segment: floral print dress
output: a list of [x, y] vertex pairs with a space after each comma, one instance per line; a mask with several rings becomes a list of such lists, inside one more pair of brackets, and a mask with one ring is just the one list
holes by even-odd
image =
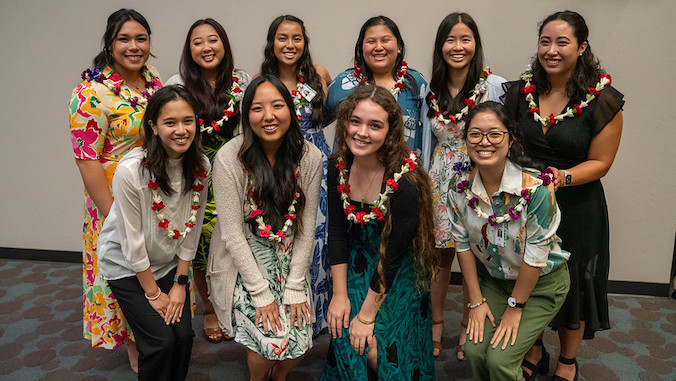
[[[124, 154], [133, 148], [143, 145], [139, 133], [146, 104], [139, 103], [134, 106], [117, 95], [103, 84], [86, 79], [74, 89], [69, 105], [69, 121], [72, 146], [75, 158], [81, 160], [98, 160], [104, 169], [109, 188], [112, 192], [112, 179], [117, 164]], [[111, 349], [118, 348], [131, 333], [116, 300], [110, 290], [107, 283], [99, 273], [96, 253], [98, 236], [103, 224], [104, 217], [85, 189], [85, 198], [83, 236], [84, 245], [83, 256], [83, 333], [85, 338], [91, 341], [92, 347], [101, 347]], [[121, 85], [124, 79], [109, 66], [101, 72], [116, 85]], [[162, 87], [157, 71], [148, 65], [153, 76], [155, 89]], [[121, 86], [121, 91], [132, 98], [139, 95], [131, 92], [127, 86]]]

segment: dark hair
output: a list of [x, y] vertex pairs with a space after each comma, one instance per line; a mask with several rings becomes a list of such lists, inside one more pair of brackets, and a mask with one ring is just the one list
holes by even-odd
[[463, 137], [466, 142], [468, 130], [474, 117], [481, 113], [489, 112], [494, 114], [505, 127], [509, 133], [508, 134], [509, 140], [511, 144], [507, 156], [510, 161], [522, 167], [533, 168], [542, 171], [546, 168], [543, 164], [530, 158], [525, 152], [521, 143], [522, 137], [516, 123], [511, 117], [509, 110], [503, 105], [497, 102], [491, 101], [487, 101], [476, 105], [471, 109], [467, 116], [466, 122], [463, 129]]
[[[184, 100], [194, 111], [195, 101], [190, 92], [183, 85], [169, 85], [158, 90], [149, 100], [142, 122], [142, 132], [147, 152], [146, 158], [144, 158], [143, 163], [151, 175], [155, 177], [156, 181], [163, 192], [168, 195], [172, 195], [175, 191], [171, 186], [166, 169], [167, 163], [169, 159], [166, 151], [159, 136], [154, 134], [150, 122], [156, 125], [162, 110], [167, 103], [176, 100]], [[193, 185], [194, 179], [204, 171], [205, 165], [202, 152], [200, 127], [196, 125], [193, 142], [188, 149], [182, 156], [182, 169], [184, 180], [183, 194], [189, 192]]]
[[[209, 125], [214, 120], [218, 120], [223, 117], [223, 110], [227, 107], [230, 100], [228, 91], [231, 87], [234, 67], [234, 61], [228, 37], [222, 25], [213, 19], [208, 18], [195, 21], [190, 27], [182, 51], [179, 72], [185, 86], [193, 95], [196, 100], [196, 114], [204, 120], [205, 125]], [[191, 52], [191, 36], [194, 29], [202, 25], [208, 25], [214, 28], [224, 47], [224, 58], [217, 68], [216, 87], [212, 88], [203, 74], [200, 66], [193, 60]], [[217, 134], [226, 138], [232, 138], [240, 119], [239, 107], [235, 107], [235, 116], [228, 119], [219, 131], [213, 131], [212, 134]], [[206, 139], [213, 139], [208, 133]]]
[[111, 47], [120, 30], [125, 23], [129, 21], [135, 21], [142, 25], [146, 30], [149, 37], [151, 34], [151, 29], [146, 19], [138, 12], [132, 9], [125, 9], [123, 8], [113, 13], [108, 17], [107, 22], [106, 29], [102, 38], [102, 50], [93, 60], [93, 66], [102, 70], [107, 66], [114, 67], [114, 60], [111, 51]]
[[[384, 142], [377, 153], [378, 160], [385, 168], [381, 189], [385, 184], [386, 180], [393, 177], [394, 173], [400, 172], [402, 163], [409, 157], [409, 149], [404, 136], [404, 126], [401, 108], [389, 91], [382, 87], [373, 85], [363, 85], [358, 87], [344, 100], [339, 104], [337, 112], [336, 136], [338, 151], [332, 155], [351, 163], [354, 157], [346, 143], [347, 126], [352, 114], [358, 103], [368, 100], [382, 107], [388, 114], [388, 131]], [[434, 244], [433, 228], [434, 224], [432, 217], [433, 205], [430, 181], [428, 175], [418, 160], [415, 169], [404, 175], [416, 188], [418, 199], [418, 221], [416, 233], [413, 240], [414, 250], [414, 262], [416, 266], [417, 284], [428, 288], [432, 269], [439, 263]], [[380, 293], [384, 292], [385, 287], [383, 269], [392, 222], [390, 218], [386, 218], [381, 231], [379, 272], [380, 278]], [[390, 210], [390, 198], [386, 203], [386, 208]]]
[[[434, 92], [439, 105], [439, 109], [454, 114], [458, 112], [465, 107], [464, 100], [470, 97], [470, 92], [478, 82], [484, 66], [483, 49], [479, 32], [477, 25], [473, 18], [467, 13], [451, 13], [443, 19], [438, 28], [434, 44], [433, 57], [432, 77], [430, 83], [430, 90]], [[452, 97], [447, 85], [450, 75], [451, 69], [443, 57], [442, 49], [448, 36], [452, 29], [456, 24], [465, 24], [471, 31], [475, 41], [475, 50], [473, 58], [470, 62], [467, 77], [462, 88], [456, 97]], [[427, 117], [433, 118], [435, 111], [430, 107]], [[430, 98], [425, 98], [430, 106]]]
[[[380, 15], [368, 19], [362, 26], [359, 33], [358, 39], [355, 45], [354, 54], [354, 67], [357, 68], [358, 66], [367, 78], [369, 82], [373, 81], [373, 73], [366, 63], [363, 54], [363, 44], [367, 30], [371, 27], [380, 25], [384, 25], [391, 31], [395, 38], [400, 52], [397, 56], [392, 72], [392, 77], [397, 78], [397, 71], [400, 69], [405, 56], [405, 45], [397, 24], [392, 20], [385, 16]], [[405, 76], [413, 82], [413, 87], [416, 87], [416, 81], [408, 72]]]
[[277, 31], [280, 24], [285, 21], [293, 22], [299, 24], [301, 29], [304, 41], [304, 47], [303, 52], [296, 65], [296, 74], [302, 76], [308, 85], [318, 93], [310, 103], [312, 111], [312, 121], [315, 126], [322, 126], [324, 121], [324, 103], [326, 96], [322, 79], [314, 66], [309, 49], [310, 40], [307, 34], [306, 29], [302, 20], [292, 15], [281, 15], [273, 20], [268, 30], [265, 48], [264, 49], [264, 59], [261, 65], [261, 74], [269, 74], [279, 77], [279, 72], [278, 61], [274, 51], [274, 44]]
[[[252, 81], [245, 93], [242, 102], [242, 117], [243, 141], [238, 154], [238, 158], [250, 175], [249, 194], [263, 212], [263, 216], [266, 222], [272, 226], [274, 231], [281, 229], [285, 221], [284, 217], [295, 196], [296, 191], [300, 194], [296, 207], [297, 218], [295, 220], [296, 229], [300, 229], [302, 225], [302, 214], [305, 203], [305, 196], [295, 177], [295, 173], [305, 152], [304, 145], [304, 140], [298, 120], [295, 116], [293, 100], [285, 85], [275, 76], [268, 74], [263, 74]], [[267, 81], [275, 86], [284, 99], [290, 114], [290, 125], [276, 154], [274, 166], [270, 165], [259, 139], [252, 129], [249, 118], [249, 112], [256, 92], [259, 86]], [[252, 219], [249, 223], [253, 233], [257, 235], [258, 230], [256, 222]]]
[[[589, 32], [587, 25], [583, 17], [579, 13], [567, 10], [554, 13], [543, 20], [539, 25], [538, 37], [542, 34], [543, 28], [550, 22], [557, 20], [563, 20], [571, 26], [578, 45], [587, 42], [587, 47], [581, 56], [578, 56], [576, 65], [574, 70], [566, 85], [566, 93], [568, 97], [575, 98], [583, 98], [590, 87], [594, 85], [598, 80], [603, 71], [598, 60], [594, 55], [588, 40]], [[537, 53], [530, 64], [533, 69], [533, 81], [536, 86], [539, 93], [547, 93], [552, 89], [545, 69], [540, 62]]]

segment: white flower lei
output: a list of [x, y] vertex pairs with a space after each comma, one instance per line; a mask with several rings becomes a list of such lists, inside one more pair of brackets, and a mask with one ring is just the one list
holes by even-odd
[[482, 71], [478, 82], [470, 92], [471, 96], [464, 101], [465, 105], [467, 105], [454, 115], [449, 115], [450, 118], [444, 117], [443, 113], [440, 109], [435, 95], [433, 91], [430, 91], [429, 97], [432, 108], [435, 112], [434, 115], [438, 121], [446, 125], [452, 123], [457, 124], [464, 116], [468, 114], [469, 110], [475, 106], [478, 98], [484, 95], [488, 89], [486, 84], [488, 76], [492, 73], [490, 67], [486, 66]]
[[176, 229], [168, 229], [171, 222], [167, 219], [162, 211], [165, 206], [159, 191], [158, 190], [159, 186], [156, 182], [154, 176], [152, 176], [147, 186], [151, 189], [153, 200], [153, 204], [150, 209], [154, 210], [159, 221], [158, 227], [166, 229], [168, 237], [175, 239], [183, 237], [190, 232], [195, 225], [198, 211], [200, 208], [200, 192], [204, 189], [204, 185], [201, 183], [200, 178], [205, 178], [206, 174], [204, 174], [195, 178], [192, 188], [193, 189], [191, 210], [189, 220], [185, 223], [186, 229], [182, 232]]
[[[294, 193], [294, 199], [288, 209], [283, 227], [275, 233], [272, 231], [272, 227], [264, 222], [262, 214], [263, 214], [263, 210], [258, 208], [258, 207], [250, 195], [249, 196], [249, 201], [251, 210], [250, 217], [255, 219], [258, 225], [259, 232], [261, 237], [265, 237], [272, 241], [281, 242], [287, 237], [287, 231], [292, 227], [293, 223], [297, 216], [295, 212], [296, 211], [295, 207], [300, 196], [299, 192]], [[297, 169], [295, 177], [298, 179], [300, 174]]]
[[[402, 60], [402, 66], [397, 72], [396, 80], [394, 86], [389, 90], [392, 95], [397, 99], [400, 91], [405, 88], [404, 82], [406, 75], [406, 73], [409, 68], [406, 62]], [[361, 67], [355, 67], [352, 74], [358, 81], [360, 85], [368, 83], [368, 79], [362, 72]]]
[[229, 120], [229, 118], [235, 115], [235, 106], [237, 102], [240, 102], [243, 97], [243, 92], [239, 84], [239, 78], [232, 74], [232, 83], [231, 88], [227, 91], [227, 95], [229, 99], [227, 107], [223, 111], [224, 116], [217, 121], [212, 121], [211, 125], [204, 125], [202, 119], [200, 119], [200, 132], [212, 133], [214, 130], [219, 131], [225, 122]]

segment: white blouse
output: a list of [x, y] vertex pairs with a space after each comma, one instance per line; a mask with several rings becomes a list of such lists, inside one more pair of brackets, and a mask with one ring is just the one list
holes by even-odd
[[[160, 228], [156, 212], [151, 209], [153, 202], [152, 191], [148, 186], [150, 178], [148, 171], [143, 168], [142, 161], [146, 154], [146, 150], [139, 147], [130, 151], [122, 158], [117, 167], [113, 179], [113, 193], [115, 197], [111, 210], [103, 225], [98, 242], [98, 262], [100, 272], [106, 280], [113, 280], [129, 277], [150, 268], [155, 279], [160, 279], [176, 267], [179, 258], [189, 262], [194, 258], [200, 236], [207, 193], [206, 179], [203, 180], [204, 188], [200, 193], [200, 207], [194, 227], [184, 236], [174, 239], [168, 236], [168, 231], [178, 230], [182, 232], [186, 229], [185, 224], [190, 216], [193, 192], [183, 193], [184, 181], [182, 173], [182, 159], [169, 160], [167, 167], [171, 187], [177, 192], [170, 196], [158, 189], [165, 207], [162, 211], [170, 223], [168, 229]], [[210, 169], [209, 160], [204, 155], [203, 160], [208, 172]]]

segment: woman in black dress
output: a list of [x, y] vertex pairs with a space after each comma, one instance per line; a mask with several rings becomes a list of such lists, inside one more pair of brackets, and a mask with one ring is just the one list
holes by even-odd
[[[532, 69], [525, 72], [519, 81], [510, 87], [506, 95], [505, 104], [512, 112], [524, 137], [524, 147], [528, 155], [553, 168], [555, 176], [556, 197], [562, 213], [562, 221], [557, 234], [563, 239], [563, 248], [571, 253], [569, 264], [571, 284], [566, 302], [552, 323], [557, 328], [561, 344], [561, 352], [553, 380], [578, 380], [578, 370], [575, 358], [582, 339], [591, 339], [596, 331], [610, 328], [608, 313], [607, 284], [609, 265], [609, 233], [606, 201], [600, 180], [610, 169], [619, 146], [622, 128], [623, 95], [610, 85], [610, 76], [603, 72], [590, 47], [587, 26], [583, 17], [576, 12], [564, 11], [552, 14], [540, 24], [537, 56], [531, 62]], [[528, 381], [537, 373], [548, 373], [548, 356], [539, 339], [524, 358], [524, 376]]]

